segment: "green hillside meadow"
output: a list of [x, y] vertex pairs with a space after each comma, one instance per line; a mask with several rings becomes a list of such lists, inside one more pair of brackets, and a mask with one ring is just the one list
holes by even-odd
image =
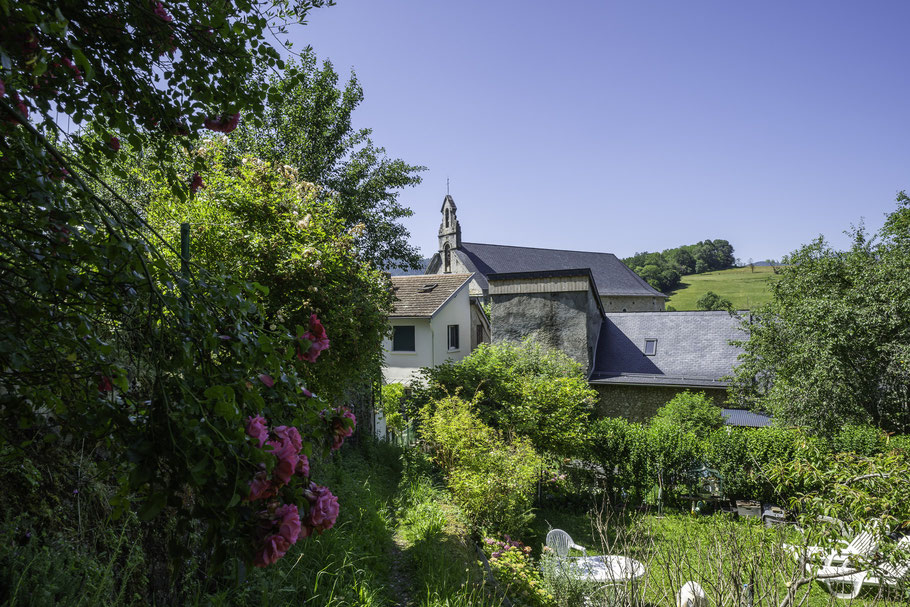
[[696, 302], [707, 292], [711, 291], [731, 301], [736, 309], [754, 309], [770, 300], [769, 283], [778, 279], [770, 266], [755, 266], [753, 271], [747, 267], [683, 276], [680, 288], [671, 292], [667, 304], [678, 310], [697, 310]]

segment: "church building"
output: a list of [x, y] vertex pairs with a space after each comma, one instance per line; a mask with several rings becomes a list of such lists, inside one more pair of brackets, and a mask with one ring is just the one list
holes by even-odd
[[[590, 385], [600, 394], [598, 413], [608, 416], [621, 416], [634, 421], [646, 421], [673, 396], [684, 389], [702, 391], [722, 407], [727, 399], [728, 379], [742, 350], [731, 342], [745, 338], [742, 320], [749, 316], [712, 311], [664, 312], [667, 296], [653, 288], [613, 254], [463, 242], [455, 202], [448, 194], [443, 201], [438, 251], [430, 260], [425, 275], [464, 276], [471, 302], [491, 304], [489, 326], [491, 342], [515, 342], [530, 338], [548, 348], [561, 350], [583, 365]], [[768, 418], [732, 409], [723, 409], [729, 425], [768, 425]]]
[[446, 195], [441, 209], [442, 219], [439, 231], [439, 251], [430, 259], [426, 274], [474, 273], [469, 289], [471, 297], [489, 301], [489, 275], [545, 271], [560, 271], [588, 268], [598, 288], [598, 297], [605, 312], [663, 311], [667, 296], [653, 288], [614, 255], [610, 253], [565, 250], [463, 242], [455, 203], [451, 195]]

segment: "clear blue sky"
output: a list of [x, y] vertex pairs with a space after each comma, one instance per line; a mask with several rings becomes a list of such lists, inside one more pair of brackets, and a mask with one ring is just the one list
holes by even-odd
[[540, 2], [536, 1], [338, 0], [338, 5], [313, 12], [306, 27], [291, 30], [296, 47], [312, 44], [320, 58], [329, 58], [343, 76], [355, 70], [366, 97], [356, 114], [356, 124], [374, 129], [374, 141], [395, 157], [427, 166], [423, 184], [401, 194], [415, 216], [405, 221], [414, 243], [427, 256], [435, 251], [440, 208], [449, 176], [465, 241], [614, 252], [620, 257], [718, 237], [730, 240], [741, 260], [778, 258], [821, 233], [838, 246], [848, 246], [843, 231], [864, 218], [869, 229], [879, 228], [899, 189], [910, 189], [910, 1], [737, 2], [708, 0]]

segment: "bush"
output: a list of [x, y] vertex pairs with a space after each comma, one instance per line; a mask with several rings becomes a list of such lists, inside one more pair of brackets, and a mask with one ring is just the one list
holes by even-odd
[[464, 511], [475, 528], [515, 534], [525, 529], [533, 517], [530, 511], [536, 483], [543, 461], [526, 438], [516, 437], [508, 444], [499, 432], [483, 423], [473, 411], [473, 404], [456, 397], [448, 397], [425, 409], [421, 418], [423, 439], [429, 443], [435, 460], [442, 468], [455, 501]]
[[549, 607], [554, 604], [554, 598], [547, 590], [542, 576], [531, 556], [531, 548], [505, 535], [504, 541], [489, 537], [484, 539], [484, 551], [488, 557], [490, 566], [497, 580], [514, 603], [530, 607]]
[[676, 395], [662, 407], [658, 410], [656, 416], [651, 420], [652, 425], [659, 424], [667, 424], [677, 426], [684, 432], [693, 432], [699, 437], [703, 437], [712, 431], [724, 426], [724, 419], [720, 408], [702, 392], [692, 392], [687, 390]]
[[597, 395], [588, 385], [581, 366], [562, 352], [546, 351], [536, 344], [526, 342], [519, 345], [507, 343], [480, 346], [469, 356], [457, 362], [448, 362], [421, 371], [424, 381], [415, 388], [415, 404], [426, 406], [459, 390], [473, 398], [476, 414], [484, 423], [509, 435], [516, 434], [528, 437], [538, 451], [549, 451], [562, 456], [573, 457], [579, 454]]

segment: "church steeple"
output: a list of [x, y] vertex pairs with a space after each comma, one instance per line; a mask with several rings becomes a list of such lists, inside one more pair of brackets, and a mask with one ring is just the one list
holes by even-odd
[[456, 214], [457, 209], [453, 199], [448, 193], [445, 197], [441, 210], [442, 216], [442, 221], [439, 230], [439, 252], [441, 257], [443, 273], [452, 273], [452, 257], [453, 251], [461, 246], [461, 229]]

